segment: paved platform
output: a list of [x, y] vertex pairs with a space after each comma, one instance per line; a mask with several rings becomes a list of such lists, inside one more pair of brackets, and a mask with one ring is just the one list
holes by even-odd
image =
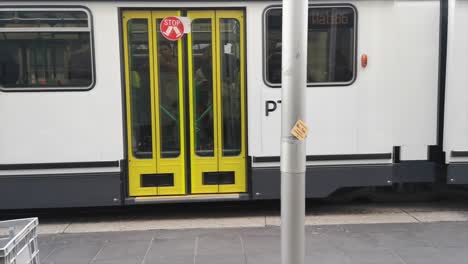
[[[60, 215], [56, 217], [48, 218], [40, 217], [39, 234], [83, 233], [96, 232], [140, 231], [153, 230], [173, 230], [203, 228], [234, 228], [257, 227], [276, 227], [280, 225], [280, 215], [279, 208], [259, 206], [253, 208], [244, 206], [224, 206], [224, 204], [218, 204], [211, 207], [203, 207], [203, 205], [176, 205], [164, 208], [158, 207], [144, 207], [137, 210], [125, 210], [108, 213], [97, 210], [86, 215], [78, 215], [70, 217]], [[445, 221], [468, 221], [468, 202], [424, 202], [426, 203], [376, 204], [353, 204], [321, 205], [308, 207], [305, 222], [307, 226], [358, 224], [417, 223], [425, 223]]]
[[[253, 227], [249, 228], [228, 228], [172, 230], [130, 231], [39, 235], [40, 256], [42, 264], [79, 264], [83, 263], [104, 264], [160, 264], [280, 264], [280, 227]], [[313, 226], [306, 227], [306, 263], [335, 264], [377, 264], [442, 264], [459, 264], [468, 263], [468, 221], [456, 222], [369, 224]]]
[[[41, 264], [79, 264], [83, 263], [104, 264], [232, 264], [280, 264], [280, 219], [278, 206], [261, 204], [251, 207], [251, 203], [243, 204], [187, 205], [156, 207], [151, 206], [107, 211], [99, 210], [67, 216], [60, 214], [50, 217], [41, 217], [39, 243]], [[448, 201], [442, 202], [361, 204], [313, 204], [307, 207], [306, 226], [306, 263], [335, 264], [415, 264], [468, 263], [468, 201]]]

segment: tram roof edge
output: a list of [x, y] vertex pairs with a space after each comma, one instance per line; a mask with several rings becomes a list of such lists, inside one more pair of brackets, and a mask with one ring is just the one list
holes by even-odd
[[282, 2], [282, 0], [86, 0], [82, 1], [78, 0], [14, 0], [14, 2], [73, 2], [77, 3], [82, 2]]

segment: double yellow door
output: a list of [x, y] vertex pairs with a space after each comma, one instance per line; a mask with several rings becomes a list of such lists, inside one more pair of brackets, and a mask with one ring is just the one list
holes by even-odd
[[[209, 193], [237, 193], [246, 191], [245, 124], [244, 12], [231, 10], [189, 11], [184, 14], [177, 10], [166, 11], [123, 11], [123, 38], [125, 58], [127, 134], [129, 179], [129, 196], [179, 195]], [[167, 41], [160, 32], [160, 23], [165, 16], [187, 16], [191, 22], [191, 32], [187, 34], [177, 41]]]

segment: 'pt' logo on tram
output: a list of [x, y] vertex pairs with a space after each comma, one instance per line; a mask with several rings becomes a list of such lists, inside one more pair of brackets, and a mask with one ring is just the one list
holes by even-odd
[[279, 103], [280, 104], [281, 104], [281, 100], [276, 101], [270, 100], [269, 100], [265, 102], [265, 116], [269, 116], [270, 113], [275, 111], [277, 108]]

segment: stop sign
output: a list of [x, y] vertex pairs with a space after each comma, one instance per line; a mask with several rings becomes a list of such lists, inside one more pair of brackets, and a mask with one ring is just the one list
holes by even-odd
[[160, 25], [160, 30], [163, 36], [167, 39], [171, 41], [175, 41], [179, 39], [183, 36], [184, 32], [184, 26], [180, 18], [174, 16], [170, 16], [163, 19]]

